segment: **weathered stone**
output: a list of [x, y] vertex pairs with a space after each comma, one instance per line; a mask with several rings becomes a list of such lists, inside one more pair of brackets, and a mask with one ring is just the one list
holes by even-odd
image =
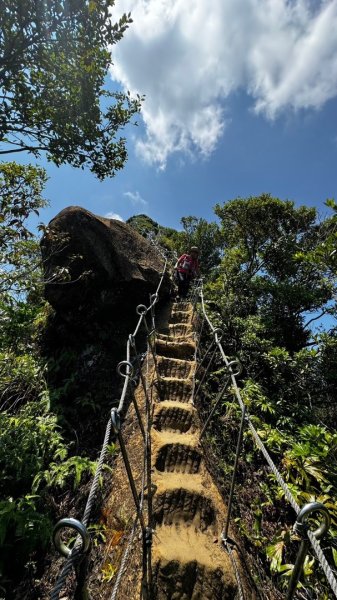
[[[162, 257], [150, 243], [129, 226], [121, 221], [99, 217], [80, 207], [72, 206], [61, 211], [50, 223], [41, 243], [45, 274], [45, 297], [63, 319], [82, 326], [87, 322], [118, 319], [118, 313], [134, 310], [138, 303], [149, 304], [149, 295], [155, 292], [160, 279], [164, 264]], [[161, 290], [161, 296], [167, 295], [170, 288], [170, 278], [165, 276]]]

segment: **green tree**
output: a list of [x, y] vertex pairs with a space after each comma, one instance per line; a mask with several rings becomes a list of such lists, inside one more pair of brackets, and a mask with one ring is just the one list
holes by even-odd
[[41, 266], [41, 257], [38, 239], [30, 230], [29, 219], [47, 204], [42, 195], [46, 179], [45, 170], [29, 165], [19, 165], [13, 162], [0, 164], [0, 438], [1, 453], [0, 466], [2, 477], [0, 489], [0, 587], [6, 597], [11, 598], [11, 593], [21, 577], [28, 560], [33, 558], [35, 551], [41, 558], [44, 548], [49, 544], [52, 524], [55, 519], [54, 509], [58, 502], [52, 499], [61, 487], [76, 487], [95, 466], [88, 458], [80, 456], [69, 456], [69, 445], [65, 440], [59, 424], [59, 417], [50, 411], [50, 394], [56, 396], [63, 392], [57, 389], [49, 390], [46, 378], [46, 358], [41, 357], [39, 343], [39, 334], [45, 323], [50, 310], [43, 297], [43, 276]]
[[0, 339], [1, 346], [18, 350], [21, 344], [25, 349], [31, 336], [33, 324], [44, 302], [41, 294], [42, 286], [41, 258], [38, 241], [28, 227], [27, 222], [32, 213], [38, 214], [39, 210], [46, 205], [46, 200], [41, 196], [47, 177], [43, 169], [30, 165], [20, 165], [14, 162], [0, 164], [0, 250], [1, 254], [0, 271]]
[[115, 0], [9, 0], [3, 0], [0, 16], [0, 140], [2, 144], [1, 154], [27, 151], [36, 156], [46, 151], [48, 159], [59, 165], [66, 163], [83, 168], [87, 165], [99, 179], [110, 176], [123, 167], [127, 157], [125, 139], [118, 136], [119, 130], [129, 123], [133, 116], [140, 110], [141, 100], [139, 96], [132, 98], [129, 93], [113, 92], [105, 88], [104, 83], [111, 63], [111, 46], [119, 42], [131, 21], [130, 14], [122, 16], [118, 23], [113, 23], [109, 12]]
[[[335, 248], [336, 238], [336, 215], [319, 221], [316, 210], [264, 194], [258, 197], [238, 198], [216, 207], [216, 214], [220, 218], [224, 249], [220, 268], [206, 288], [206, 302], [214, 324], [223, 330], [222, 344], [228, 357], [238, 357], [243, 367], [239, 383], [241, 393], [255, 427], [299, 505], [316, 500], [326, 505], [331, 515], [332, 525], [325, 541], [325, 553], [330, 564], [337, 564], [335, 541], [337, 522], [336, 484], [337, 420], [336, 399], [337, 357], [336, 328], [331, 319], [324, 333], [314, 331], [314, 326], [325, 313], [336, 318], [335, 292], [336, 280]], [[275, 584], [284, 589], [293, 567], [295, 552], [291, 531], [293, 516], [276, 481], [267, 474], [265, 461], [247, 430], [244, 436], [236, 487], [235, 515], [248, 550], [257, 557], [257, 571], [262, 558], [269, 558], [272, 577], [276, 574]], [[227, 410], [225, 418], [214, 418], [207, 442], [212, 449], [214, 463], [226, 475], [221, 479], [229, 492], [229, 465], [234, 459], [238, 423], [242, 413], [229, 394], [219, 412]], [[200, 410], [209, 415], [205, 396], [212, 404], [225, 376], [222, 360], [215, 358], [214, 370], [204, 387]], [[313, 558], [304, 567], [305, 587], [317, 598], [330, 598], [327, 582], [317, 572]], [[334, 204], [329, 201], [328, 205], [335, 210]]]
[[222, 233], [225, 247], [225, 256], [222, 266], [224, 288], [227, 293], [228, 302], [236, 303], [236, 313], [243, 317], [253, 314], [259, 314], [264, 321], [269, 331], [279, 343], [291, 351], [304, 347], [310, 338], [310, 329], [305, 327], [305, 321], [312, 312], [314, 320], [316, 311], [328, 306], [334, 295], [334, 282], [327, 276], [326, 271], [317, 261], [305, 259], [306, 255], [312, 253], [322, 242], [322, 229], [317, 222], [317, 214], [314, 208], [303, 207], [296, 208], [293, 202], [279, 200], [266, 193], [258, 197], [239, 198], [215, 207], [215, 212], [221, 220]]
[[177, 231], [172, 228], [162, 226], [146, 215], [141, 214], [130, 217], [127, 221], [128, 224], [144, 237], [156, 243], [164, 249], [167, 250], [175, 255], [181, 247], [181, 242], [182, 232]]
[[337, 243], [337, 203], [332, 199], [328, 199], [325, 204], [333, 211], [333, 215], [324, 219], [318, 226], [319, 242], [315, 248], [310, 252], [300, 254], [300, 257], [305, 259], [310, 262], [319, 263], [322, 269], [325, 269], [326, 275], [333, 278], [337, 275], [337, 251], [336, 247]]
[[138, 214], [140, 215], [135, 215], [129, 218], [126, 222], [141, 235], [146, 238], [153, 237], [157, 237], [160, 227], [157, 222], [156, 222], [145, 214]]
[[180, 252], [187, 251], [190, 247], [194, 245], [198, 247], [199, 251], [201, 266], [201, 272], [208, 275], [211, 270], [219, 264], [223, 246], [221, 233], [218, 225], [214, 222], [209, 223], [204, 219], [191, 216], [181, 218], [181, 223], [183, 226], [183, 231], [180, 240]]

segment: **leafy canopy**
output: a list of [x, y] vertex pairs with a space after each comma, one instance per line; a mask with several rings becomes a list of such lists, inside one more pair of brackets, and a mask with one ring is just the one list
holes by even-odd
[[334, 280], [327, 273], [320, 262], [314, 259], [316, 250], [321, 246], [326, 234], [324, 227], [317, 222], [316, 210], [305, 206], [295, 207], [293, 202], [280, 200], [263, 193], [260, 197], [238, 198], [221, 206], [217, 204], [215, 211], [221, 221], [221, 226], [225, 249], [225, 256], [222, 263], [223, 283], [228, 306], [232, 301], [237, 316], [246, 317], [250, 314], [259, 314], [268, 329], [276, 340], [290, 350], [298, 350], [307, 344], [310, 333], [303, 325], [307, 314], [319, 310], [329, 311], [328, 307], [334, 296]]
[[154, 241], [167, 250], [171, 251], [176, 257], [188, 251], [191, 246], [197, 246], [199, 249], [199, 256], [202, 275], [209, 276], [213, 268], [219, 266], [222, 249], [222, 238], [219, 227], [214, 221], [209, 223], [204, 219], [193, 216], [183, 217], [180, 222], [184, 230], [178, 231], [169, 227], [163, 227], [146, 215], [140, 214], [132, 217], [128, 219], [127, 223], [145, 237]]
[[139, 96], [132, 98], [129, 93], [111, 92], [103, 87], [111, 62], [111, 46], [119, 42], [131, 21], [130, 14], [122, 16], [117, 24], [112, 22], [109, 12], [115, 0], [10, 0], [3, 0], [0, 17], [0, 140], [3, 144], [0, 154], [27, 151], [37, 156], [42, 151], [47, 153], [48, 159], [59, 165], [66, 163], [83, 168], [87, 166], [100, 179], [112, 175], [124, 166], [127, 156], [124, 137], [118, 138], [118, 131], [125, 126], [140, 109], [141, 100]]
[[[223, 330], [222, 343], [228, 356], [239, 359], [243, 367], [240, 382], [241, 393], [250, 413], [255, 427], [299, 505], [315, 501], [322, 502], [331, 512], [331, 528], [323, 543], [328, 563], [337, 565], [336, 534], [337, 530], [336, 471], [337, 443], [336, 427], [337, 419], [337, 331], [333, 318], [337, 316], [335, 297], [336, 291], [336, 205], [332, 200], [326, 203], [334, 212], [332, 216], [320, 221], [314, 209], [263, 194], [257, 197], [237, 198], [215, 208], [220, 219], [224, 250], [221, 266], [206, 286], [206, 303], [213, 323]], [[250, 432], [245, 430], [236, 483], [236, 501], [233, 507], [241, 534], [246, 538], [248, 550], [258, 555], [257, 566], [267, 558], [270, 563], [270, 571], [278, 587], [287, 588], [298, 546], [292, 532], [293, 515], [274, 476], [267, 473], [265, 460], [254, 443]], [[229, 492], [229, 482], [236, 449], [237, 431], [241, 410], [232, 400], [230, 388], [211, 424], [207, 439]], [[205, 383], [200, 407], [205, 418], [210, 414], [206, 399], [214, 406], [220, 386], [224, 384], [223, 362], [215, 356], [212, 373]], [[332, 595], [323, 576], [322, 580], [313, 558], [307, 557], [303, 571], [306, 589], [312, 597], [328, 599]], [[325, 332], [313, 331], [313, 326], [325, 313], [330, 315]], [[206, 349], [210, 340], [206, 337]]]
[[[31, 334], [33, 323], [43, 303], [41, 293], [42, 276], [41, 269], [41, 258], [38, 241], [29, 229], [27, 222], [32, 213], [38, 214], [40, 208], [47, 204], [41, 194], [46, 181], [46, 174], [43, 169], [30, 165], [19, 165], [14, 162], [0, 163], [0, 318], [0, 347], [17, 348], [21, 345], [25, 353], [27, 344]], [[26, 302], [28, 296], [32, 302]]]
[[0, 486], [0, 578], [4, 587], [2, 593], [11, 593], [23, 573], [28, 561], [36, 554], [41, 557], [42, 550], [48, 545], [57, 504], [53, 498], [60, 489], [78, 486], [87, 475], [95, 470], [95, 463], [86, 457], [69, 455], [71, 450], [59, 425], [60, 417], [50, 411], [50, 397], [58, 398], [67, 386], [50, 388], [47, 381], [45, 359], [41, 356], [39, 338], [50, 311], [42, 296], [43, 284], [41, 257], [38, 240], [29, 229], [29, 218], [46, 204], [42, 194], [46, 178], [45, 170], [29, 165], [19, 165], [12, 162], [0, 164], [0, 445], [2, 450], [0, 458], [1, 481]]
[[200, 264], [201, 272], [207, 276], [213, 268], [219, 265], [222, 248], [222, 237], [218, 225], [214, 222], [208, 222], [204, 219], [193, 216], [190, 216], [181, 218], [181, 223], [183, 226], [183, 231], [181, 235], [181, 252], [187, 252], [191, 246], [197, 246], [199, 250]]

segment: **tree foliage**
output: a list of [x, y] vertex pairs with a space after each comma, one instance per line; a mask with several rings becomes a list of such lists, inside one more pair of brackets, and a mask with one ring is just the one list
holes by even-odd
[[[1, 254], [0, 265], [0, 340], [2, 347], [19, 350], [20, 346], [26, 351], [29, 347], [28, 341], [31, 335], [32, 324], [37, 317], [43, 303], [41, 294], [42, 276], [40, 265], [41, 260], [38, 241], [27, 225], [29, 218], [33, 214], [38, 215], [39, 210], [46, 205], [42, 193], [47, 177], [43, 169], [30, 165], [21, 165], [11, 162], [0, 164], [0, 250]], [[33, 302], [26, 302], [28, 295]]]
[[[331, 513], [332, 527], [325, 543], [327, 557], [331, 564], [337, 564], [337, 554], [334, 541], [337, 530], [337, 437], [335, 431], [337, 425], [336, 366], [337, 331], [335, 246], [336, 240], [336, 214], [319, 221], [315, 208], [301, 206], [264, 194], [257, 197], [237, 198], [215, 208], [220, 223], [224, 249], [222, 261], [215, 277], [207, 284], [207, 300], [214, 324], [223, 329], [222, 343], [228, 356], [238, 358], [243, 366], [240, 384], [241, 392], [255, 426], [298, 503], [302, 505], [315, 500], [324, 503]], [[271, 574], [282, 588], [286, 587], [296, 557], [292, 529], [294, 518], [274, 477], [268, 476], [265, 463], [249, 432], [245, 432], [236, 490], [236, 517], [248, 549], [270, 561]], [[230, 481], [229, 456], [234, 458], [237, 427], [241, 412], [228, 393], [219, 412], [226, 411], [226, 417], [215, 417], [208, 441], [217, 457], [222, 480]], [[305, 585], [312, 597], [329, 599], [329, 589], [323, 577], [320, 582], [313, 558], [307, 559], [304, 570]], [[215, 366], [204, 392], [212, 403], [225, 374], [220, 361]], [[326, 314], [330, 321], [321, 322], [319, 330], [315, 327]], [[335, 211], [335, 204], [330, 200], [327, 205]]]
[[127, 223], [145, 237], [154, 240], [164, 248], [172, 252], [176, 257], [188, 251], [192, 245], [199, 247], [199, 258], [201, 265], [201, 273], [206, 276], [209, 276], [212, 270], [219, 264], [222, 251], [222, 236], [218, 225], [214, 222], [209, 223], [204, 219], [193, 216], [183, 217], [180, 222], [184, 229], [178, 231], [172, 228], [162, 226], [146, 215], [141, 214], [132, 217], [128, 219]]
[[200, 268], [202, 274], [209, 275], [211, 270], [215, 268], [219, 264], [222, 251], [223, 243], [222, 235], [218, 226], [215, 222], [208, 223], [205, 219], [192, 216], [181, 218], [181, 223], [183, 226], [183, 231], [181, 237], [180, 246], [181, 252], [187, 252], [191, 246], [197, 246], [199, 250]]
[[28, 223], [32, 215], [37, 216], [40, 208], [47, 204], [42, 195], [46, 177], [44, 170], [30, 165], [18, 165], [14, 163], [1, 163], [0, 168], [0, 342], [0, 445], [2, 450], [0, 458], [1, 479], [0, 490], [0, 579], [6, 582], [6, 588], [13, 589], [27, 562], [35, 552], [42, 551], [49, 543], [52, 524], [52, 500], [51, 489], [78, 485], [84, 475], [93, 470], [94, 463], [85, 457], [75, 456], [68, 457], [70, 446], [65, 440], [58, 422], [59, 418], [50, 411], [50, 395], [58, 396], [59, 390], [49, 390], [46, 379], [46, 364], [40, 353], [39, 342], [39, 329], [45, 325], [48, 308], [43, 298], [43, 279], [38, 239], [30, 230]]
[[141, 235], [146, 238], [154, 237], [158, 235], [160, 228], [159, 224], [148, 216], [144, 214], [138, 214], [140, 215], [135, 215], [129, 218], [126, 222]]
[[112, 175], [124, 166], [127, 156], [125, 139], [118, 136], [120, 131], [140, 109], [141, 97], [108, 90], [104, 85], [111, 62], [111, 47], [119, 41], [132, 21], [130, 15], [124, 15], [114, 24], [109, 14], [115, 0], [3, 0], [0, 16], [0, 139], [2, 146], [0, 154], [27, 151], [36, 156], [43, 152], [57, 165], [68, 163], [76, 167], [88, 166], [99, 179]]
[[334, 282], [318, 262], [313, 260], [306, 260], [322, 243], [324, 235], [323, 228], [318, 225], [316, 209], [305, 207], [295, 208], [294, 203], [289, 201], [285, 202], [265, 194], [259, 197], [239, 198], [229, 202], [222, 206], [217, 205], [214, 210], [221, 220], [222, 233], [225, 247], [225, 256], [222, 266], [224, 277], [224, 288], [228, 293], [228, 302], [232, 301], [237, 302], [236, 296], [240, 296], [239, 305], [236, 309], [237, 315], [259, 314], [273, 336], [289, 350], [298, 350], [304, 346], [310, 337], [310, 332], [304, 325], [307, 315], [325, 307], [334, 298]]
[[131, 217], [127, 220], [127, 224], [137, 231], [141, 235], [151, 241], [160, 246], [165, 250], [172, 253], [175, 257], [180, 247], [181, 233], [172, 228], [167, 227], [160, 225], [155, 221], [146, 215], [144, 214], [140, 214]]

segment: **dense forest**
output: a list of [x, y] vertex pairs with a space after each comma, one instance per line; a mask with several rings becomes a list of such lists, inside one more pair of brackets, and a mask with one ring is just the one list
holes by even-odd
[[[182, 219], [183, 231], [175, 234], [159, 229], [155, 233], [167, 248], [181, 249], [193, 244], [200, 245], [207, 311], [213, 323], [223, 331], [222, 343], [229, 358], [239, 360], [243, 368], [240, 380], [242, 397], [254, 421], [254, 425], [299, 505], [314, 501], [323, 503], [330, 512], [332, 524], [328, 537], [322, 541], [331, 564], [337, 566], [337, 505], [336, 501], [337, 469], [337, 405], [336, 386], [337, 380], [336, 273], [337, 207], [333, 199], [326, 202], [328, 216], [320, 218], [315, 208], [301, 206], [264, 194], [258, 197], [239, 198], [214, 206], [218, 222], [211, 223], [192, 217]], [[250, 433], [244, 434], [244, 446], [239, 462], [239, 472], [236, 496], [235, 518], [246, 548], [256, 560], [258, 588], [265, 587], [261, 582], [268, 571], [273, 582], [280, 590], [286, 590], [296, 557], [293, 531], [294, 515], [273, 475], [269, 471]], [[214, 416], [204, 445], [209, 455], [209, 464], [222, 488], [224, 496], [228, 496], [241, 411], [235, 403], [230, 389]], [[220, 356], [197, 404], [201, 415], [206, 419], [227, 374]], [[331, 593], [312, 556], [307, 556], [304, 567], [306, 597], [329, 598]], [[146, 225], [138, 216], [137, 225], [146, 231]], [[205, 349], [212, 338], [204, 336]]]
[[[332, 519], [330, 533], [323, 543], [331, 564], [337, 561], [336, 533], [337, 529], [336, 483], [337, 419], [337, 340], [335, 291], [336, 261], [336, 206], [330, 199], [327, 203], [328, 216], [320, 219], [315, 210], [264, 194], [258, 197], [238, 198], [215, 207], [216, 221], [210, 223], [194, 216], [184, 217], [180, 231], [160, 226], [143, 214], [129, 219], [129, 226], [177, 255], [192, 244], [199, 246], [207, 310], [214, 324], [223, 330], [223, 344], [229, 357], [239, 359], [244, 368], [239, 381], [243, 397], [254, 420], [255, 426], [299, 504], [315, 499], [327, 505]], [[89, 421], [99, 410], [92, 398], [79, 397], [73, 407], [69, 409], [69, 395], [74, 393], [73, 358], [67, 354], [49, 356], [45, 346], [46, 334], [53, 310], [43, 298], [44, 278], [38, 239], [28, 228], [29, 217], [45, 204], [42, 194], [46, 173], [35, 167], [3, 162], [1, 169], [1, 350], [0, 379], [2, 471], [0, 524], [2, 588], [10, 589], [22, 579], [33, 581], [43, 570], [43, 556], [49, 546], [51, 530], [65, 496], [69, 501], [88, 481], [95, 467], [94, 455], [83, 440], [85, 428], [76, 425], [78, 410], [82, 410], [83, 420]], [[247, 432], [240, 461], [235, 508], [235, 520], [247, 551], [258, 566], [258, 581], [269, 578], [282, 590], [293, 568], [296, 547], [290, 543], [294, 516], [274, 478], [270, 474]], [[240, 416], [229, 390], [217, 411], [205, 440], [212, 469], [226, 497]], [[198, 402], [200, 414], [206, 418], [224, 379], [224, 365], [219, 361], [215, 366]], [[316, 570], [314, 558], [308, 556], [305, 563], [306, 587], [319, 598], [330, 597], [324, 579]], [[206, 346], [209, 340], [206, 330], [201, 343]]]
[[[42, 168], [27, 163], [27, 153], [36, 160], [43, 154], [56, 165], [69, 164], [79, 169], [87, 168], [100, 180], [115, 175], [127, 161], [126, 139], [120, 134], [141, 109], [143, 97], [111, 90], [105, 83], [112, 63], [111, 48], [121, 40], [132, 19], [124, 14], [116, 24], [110, 18], [113, 0], [50, 1], [46, 2], [8, 0], [0, 16], [0, 155], [23, 156], [25, 164], [0, 162], [0, 597], [34, 599], [47, 595], [42, 580], [50, 562], [51, 534], [56, 521], [67, 513], [78, 514], [84, 505], [100, 447], [107, 412], [114, 392], [111, 388], [110, 372], [120, 360], [121, 345], [106, 353], [108, 332], [80, 352], [64, 342], [64, 332], [43, 292], [49, 282], [71, 283], [70, 272], [65, 266], [46, 275], [40, 249], [40, 236], [50, 233], [47, 225], [33, 226], [46, 202], [43, 192], [48, 177]], [[206, 308], [214, 325], [223, 331], [222, 342], [229, 359], [238, 359], [243, 367], [238, 384], [254, 424], [299, 505], [315, 499], [327, 506], [331, 516], [331, 528], [321, 543], [330, 565], [337, 569], [337, 316], [336, 293], [337, 257], [337, 205], [332, 199], [326, 200], [326, 214], [320, 216], [316, 209], [266, 195], [229, 199], [215, 206], [213, 223], [192, 215], [182, 217], [180, 230], [168, 228], [145, 215], [132, 216], [127, 224], [175, 258], [192, 245], [199, 247]], [[285, 589], [295, 562], [298, 539], [293, 531], [294, 515], [275, 479], [269, 471], [247, 430], [240, 456], [233, 517], [258, 590], [268, 589], [271, 598], [278, 598]], [[228, 495], [240, 415], [229, 387], [216, 411], [203, 442], [209, 465], [226, 500]], [[329, 600], [331, 592], [311, 553], [304, 563], [305, 586], [298, 591], [298, 598]], [[201, 420], [207, 418], [227, 372], [218, 356], [197, 400]], [[99, 380], [90, 382], [101, 390], [94, 395], [88, 385], [88, 363], [100, 365]], [[104, 525], [94, 521], [90, 530], [96, 544], [104, 542]], [[111, 474], [116, 447], [112, 442], [105, 470]], [[209, 346], [209, 332], [204, 328], [200, 347]]]

